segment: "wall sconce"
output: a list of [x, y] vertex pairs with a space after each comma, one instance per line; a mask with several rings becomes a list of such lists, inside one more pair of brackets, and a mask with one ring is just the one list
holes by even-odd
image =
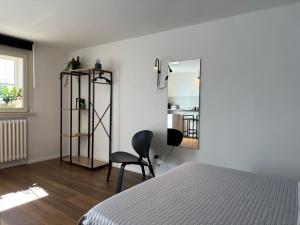
[[155, 61], [154, 70], [157, 70], [157, 73], [161, 73], [160, 68], [160, 62], [158, 58], [156, 58]]
[[[160, 91], [161, 90], [167, 87], [168, 74], [165, 78], [165, 82], [164, 86], [161, 86], [161, 64], [159, 59], [157, 57], [155, 60], [154, 70], [156, 70], [157, 74], [157, 87]], [[169, 73], [173, 72], [168, 64], [168, 67]]]

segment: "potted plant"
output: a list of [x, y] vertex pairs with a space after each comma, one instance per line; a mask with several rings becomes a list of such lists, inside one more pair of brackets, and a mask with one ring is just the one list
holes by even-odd
[[[66, 69], [65, 67], [64, 71], [68, 71], [72, 70], [81, 69], [81, 65], [80, 58], [78, 55], [75, 61], [75, 58], [72, 58], [67, 64]], [[69, 81], [69, 76], [67, 76], [66, 79], [64, 86], [65, 88], [68, 85]]]
[[8, 87], [8, 86], [4, 86], [1, 88], [1, 92], [0, 94], [4, 103], [3, 105], [2, 103], [2, 107], [11, 108], [15, 108], [19, 106], [22, 102], [22, 89], [18, 88], [19, 87], [14, 86], [11, 88]]

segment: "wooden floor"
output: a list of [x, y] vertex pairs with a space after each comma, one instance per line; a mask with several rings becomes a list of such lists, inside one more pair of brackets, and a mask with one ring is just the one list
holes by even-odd
[[195, 150], [199, 148], [199, 144], [198, 142], [199, 140], [195, 138], [190, 138], [184, 137], [180, 145], [180, 147], [185, 148], [191, 149], [195, 149]]
[[[110, 183], [106, 182], [107, 167], [101, 168], [93, 171], [76, 165], [71, 166], [66, 163], [62, 163], [58, 160], [50, 160], [44, 162], [5, 169], [0, 170], [0, 201], [2, 195], [19, 191], [26, 190], [34, 184], [44, 189], [49, 194], [47, 196], [19, 206], [0, 212], [0, 225], [75, 225], [79, 218], [93, 206], [111, 196], [115, 193], [118, 169], [113, 168]], [[142, 175], [126, 171], [124, 176], [123, 189], [128, 188], [142, 182]]]

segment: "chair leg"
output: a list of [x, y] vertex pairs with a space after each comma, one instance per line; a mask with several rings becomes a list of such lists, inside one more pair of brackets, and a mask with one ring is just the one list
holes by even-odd
[[144, 165], [142, 164], [140, 164], [142, 171], [143, 177], [143, 181], [145, 181], [145, 172]]
[[109, 166], [108, 170], [107, 179], [106, 178], [107, 182], [109, 182], [109, 180], [111, 172], [112, 167], [112, 163], [113, 162], [109, 161]]
[[121, 166], [119, 174], [117, 187], [116, 192], [117, 193], [121, 192], [122, 184], [123, 179], [124, 169], [126, 165], [127, 164], [122, 163]]
[[150, 172], [154, 178], [155, 176], [154, 172], [150, 159], [148, 155], [147, 160], [148, 158], [148, 164], [150, 165], [148, 165]]

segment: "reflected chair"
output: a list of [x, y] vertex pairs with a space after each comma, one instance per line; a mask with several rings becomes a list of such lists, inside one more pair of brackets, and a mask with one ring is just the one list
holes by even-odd
[[175, 147], [177, 147], [182, 143], [183, 137], [184, 136], [182, 132], [176, 129], [170, 128], [168, 128], [167, 133], [167, 145], [174, 147], [167, 153], [165, 161], [166, 163], [170, 155], [171, 154]]
[[[154, 171], [149, 157], [149, 152], [153, 136], [153, 132], [148, 130], [142, 130], [144, 131], [140, 131], [133, 136], [132, 141], [132, 145], [138, 156], [136, 156], [127, 152], [118, 151], [118, 152], [111, 153], [109, 157], [109, 167], [107, 177], [107, 181], [108, 183], [110, 177], [112, 165], [112, 163], [121, 163], [121, 164], [116, 192], [117, 193], [121, 192], [124, 170], [126, 165], [134, 164], [136, 165], [140, 165], [142, 172], [143, 176], [143, 180], [145, 180], [145, 171], [144, 166], [148, 166], [149, 170], [153, 177], [155, 177]], [[147, 162], [142, 159], [146, 158]]]
[[189, 115], [183, 115], [183, 133], [184, 137], [198, 138], [199, 124], [199, 116]]
[[167, 131], [167, 143], [168, 145], [176, 147], [180, 145], [183, 139], [183, 133], [180, 131], [175, 129], [169, 128]]

